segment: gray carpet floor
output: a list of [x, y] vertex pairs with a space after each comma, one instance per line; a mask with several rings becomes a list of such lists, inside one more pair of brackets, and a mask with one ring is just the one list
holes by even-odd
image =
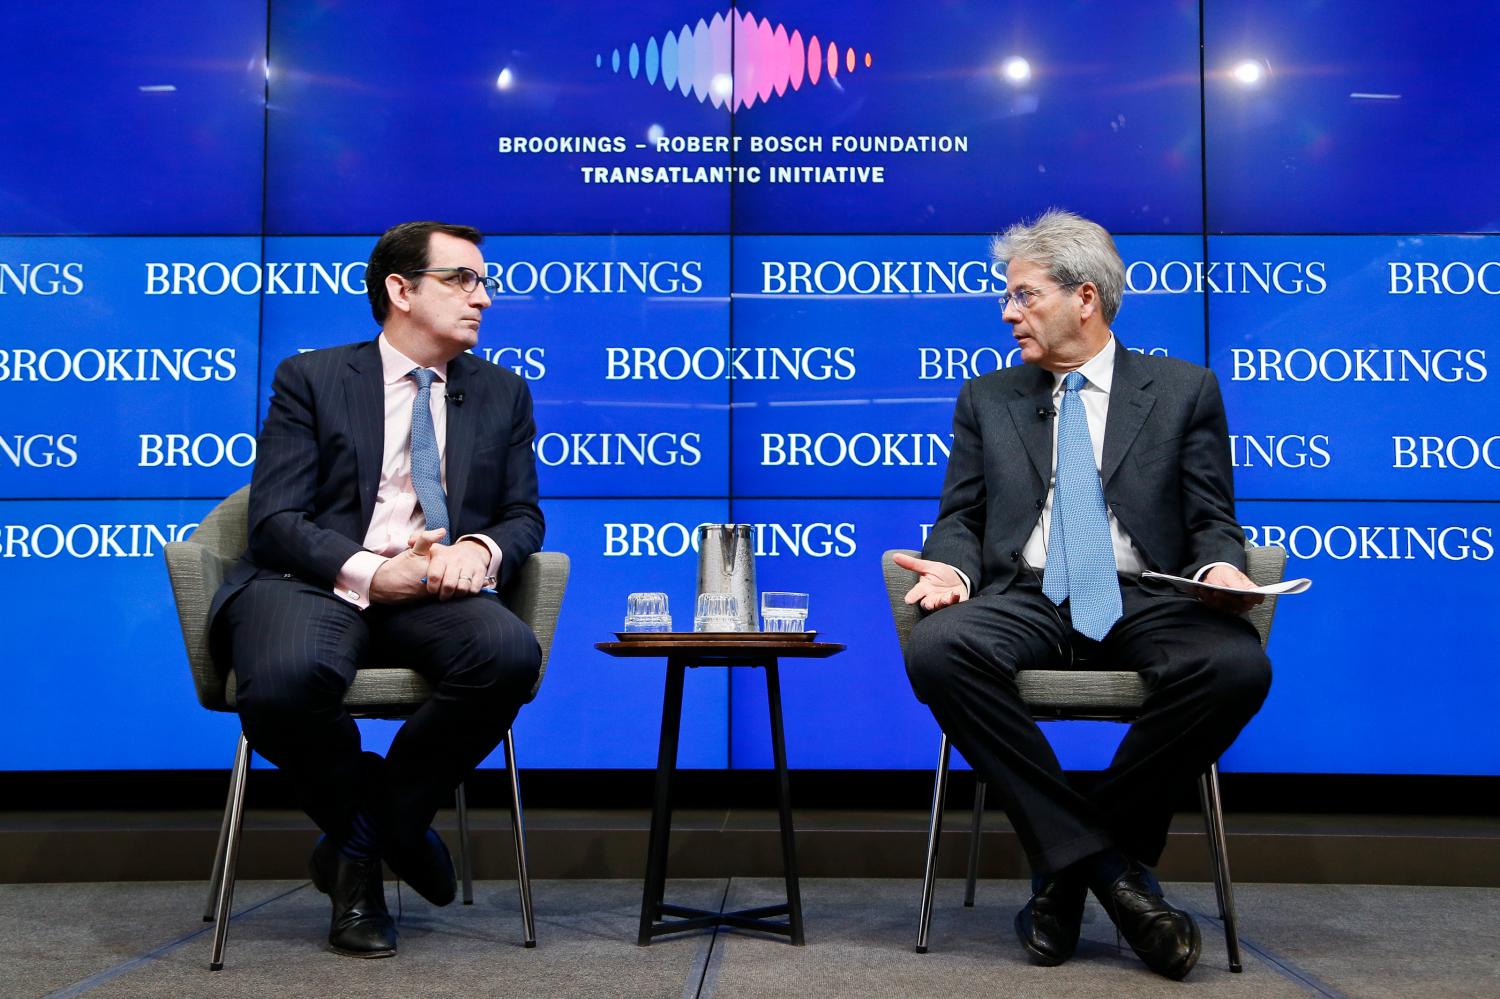
[[[1168, 983], [1147, 971], [1127, 948], [1117, 947], [1113, 927], [1091, 900], [1078, 955], [1058, 969], [1032, 967], [1014, 940], [1010, 921], [1027, 894], [1020, 881], [982, 881], [974, 908], [963, 908], [961, 881], [940, 881], [928, 954], [914, 954], [918, 884], [904, 880], [813, 879], [802, 883], [808, 945], [798, 949], [777, 938], [725, 929], [666, 937], [643, 949], [634, 944], [640, 901], [640, 882], [557, 880], [535, 882], [538, 948], [524, 950], [514, 883], [489, 881], [476, 886], [476, 905], [434, 909], [408, 891], [401, 892], [400, 954], [392, 960], [360, 961], [338, 957], [324, 948], [329, 903], [304, 882], [241, 882], [223, 972], [208, 973], [209, 929], [199, 918], [205, 887], [200, 883], [0, 885], [0, 997], [349, 997], [477, 996], [616, 997], [936, 997], [1207, 996], [1500, 997], [1500, 889], [1239, 884], [1237, 891], [1245, 972], [1230, 974], [1211, 884], [1169, 885], [1171, 898], [1199, 915], [1205, 943], [1202, 959], [1185, 984]], [[667, 900], [688, 906], [736, 909], [780, 901], [781, 882], [765, 879], [671, 881]], [[395, 886], [387, 886], [393, 912], [397, 904]]]

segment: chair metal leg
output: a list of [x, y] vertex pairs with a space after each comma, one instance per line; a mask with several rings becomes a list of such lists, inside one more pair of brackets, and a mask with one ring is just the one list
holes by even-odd
[[510, 787], [511, 810], [518, 885], [524, 932], [523, 945], [528, 948], [536, 947], [536, 938], [531, 886], [527, 864], [522, 804], [520, 794], [512, 730], [507, 730], [504, 741], [504, 752]]
[[974, 798], [964, 904], [966, 908], [974, 906], [981, 845], [982, 821], [985, 803], [986, 787], [985, 782], [976, 780]]
[[459, 871], [463, 887], [462, 900], [463, 905], [473, 905], [472, 863], [465, 784], [460, 783], [455, 791], [455, 803], [458, 825]]
[[1238, 940], [1232, 882], [1227, 857], [1227, 842], [1217, 764], [1213, 763], [1200, 778], [1200, 793], [1214, 869], [1215, 883], [1220, 915], [1224, 928], [1230, 971], [1237, 973], [1243, 971]]
[[228, 825], [224, 851], [224, 859], [215, 908], [215, 919], [210, 966], [211, 971], [222, 970], [233, 896], [243, 819], [243, 805], [251, 752], [245, 736], [240, 733], [232, 772], [226, 811]]
[[1201, 808], [1205, 826], [1206, 839], [1210, 854], [1217, 908], [1216, 915], [1222, 921], [1225, 915], [1225, 902], [1221, 872], [1221, 844], [1214, 817], [1214, 798], [1208, 782], [1208, 774], [1206, 770], [1199, 778], [1198, 786]]
[[214, 919], [216, 904], [223, 876], [226, 847], [230, 831], [231, 821], [230, 801], [232, 797], [232, 784], [231, 795], [226, 795], [226, 802], [221, 822], [221, 828], [217, 843], [203, 915], [203, 921], [211, 923]]
[[936, 867], [949, 772], [950, 740], [944, 732], [941, 737], [939, 759], [935, 777], [928, 841], [916, 946], [916, 953], [926, 953], [928, 949], [928, 938], [934, 902]]

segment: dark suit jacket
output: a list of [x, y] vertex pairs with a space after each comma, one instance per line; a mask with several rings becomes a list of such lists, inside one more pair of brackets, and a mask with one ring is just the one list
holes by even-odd
[[[289, 574], [331, 591], [340, 568], [362, 545], [372, 514], [384, 455], [384, 384], [379, 345], [373, 340], [289, 357], [278, 366], [273, 380], [271, 405], [260, 434], [249, 502], [249, 547], [243, 559], [229, 571], [212, 604], [211, 615], [253, 578]], [[544, 531], [532, 446], [535, 428], [528, 384], [510, 371], [463, 352], [447, 364], [447, 395], [462, 395], [463, 404], [447, 401], [445, 452], [451, 541], [469, 533], [492, 537], [501, 549], [500, 586], [540, 547]]]
[[[1176, 359], [1135, 354], [1118, 343], [1100, 468], [1106, 502], [1144, 557], [1147, 569], [1190, 576], [1205, 564], [1222, 561], [1244, 568], [1243, 534], [1235, 517], [1227, 423], [1216, 377], [1205, 368]], [[957, 400], [952, 444], [938, 518], [923, 549], [923, 557], [951, 564], [968, 575], [977, 593], [1004, 592], [1022, 571], [1021, 552], [1040, 516], [1053, 468], [1053, 425], [1037, 411], [1052, 409], [1053, 374], [1036, 366], [1019, 365], [966, 381]]]

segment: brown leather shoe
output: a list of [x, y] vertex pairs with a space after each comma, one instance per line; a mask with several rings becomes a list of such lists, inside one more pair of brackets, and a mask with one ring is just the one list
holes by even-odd
[[1034, 880], [1032, 897], [1016, 915], [1015, 928], [1020, 941], [1033, 963], [1044, 966], [1057, 966], [1073, 956], [1078, 942], [1087, 889], [1082, 879], [1070, 874], [1056, 874]]

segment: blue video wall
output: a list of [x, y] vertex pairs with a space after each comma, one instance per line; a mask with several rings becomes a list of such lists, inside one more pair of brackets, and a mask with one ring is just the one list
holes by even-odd
[[[1490, 332], [1500, 317], [1500, 132], [1478, 128], [1500, 79], [1500, 7], [1476, 2], [1416, 8], [1396, 0], [1062, 0], [1040, 16], [996, 0], [919, 4], [841, 0], [517, 4], [438, 14], [383, 0], [144, 0], [131, 6], [65, 0], [0, 8], [0, 37], [28, 40], [0, 63], [7, 145], [0, 164], [0, 575], [12, 651], [0, 718], [0, 770], [226, 767], [236, 721], [196, 706], [160, 551], [249, 478], [275, 363], [295, 352], [374, 337], [363, 274], [376, 235], [396, 222], [428, 217], [479, 226], [497, 294], [475, 352], [530, 382], [548, 548], [569, 553], [574, 565], [545, 685], [515, 727], [523, 767], [608, 768], [654, 766], [663, 667], [595, 652], [619, 626], [630, 590], [666, 590], [679, 628], [690, 626], [698, 523], [755, 524], [759, 586], [811, 593], [810, 625], [847, 652], [783, 670], [789, 763], [802, 768], [930, 768], [938, 729], [907, 686], [880, 576], [883, 549], [920, 546], [935, 516], [962, 381], [1020, 362], [996, 302], [1006, 280], [987, 254], [991, 234], [1054, 205], [1089, 215], [1117, 234], [1128, 282], [1115, 333], [1127, 348], [1209, 365], [1228, 405], [1240, 519], [1252, 541], [1283, 546], [1314, 589], [1282, 603], [1270, 649], [1276, 676], [1269, 700], [1222, 762], [1229, 771], [1500, 775], [1500, 747], [1483, 712], [1500, 696], [1493, 658], [1500, 431]], [[688, 681], [682, 764], [697, 767], [770, 765], [763, 681], [758, 671], [696, 671]], [[1121, 733], [1115, 725], [1051, 725], [1065, 764], [1103, 766]], [[368, 745], [381, 749], [392, 726], [367, 722]], [[1414, 711], [1430, 737], [1401, 738]]]

